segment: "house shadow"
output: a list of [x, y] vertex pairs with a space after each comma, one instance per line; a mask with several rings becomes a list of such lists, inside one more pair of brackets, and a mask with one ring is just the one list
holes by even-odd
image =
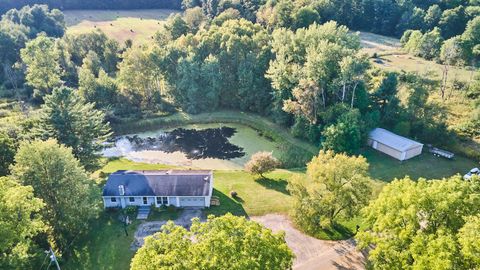
[[237, 216], [244, 216], [248, 218], [248, 215], [243, 207], [244, 200], [240, 197], [238, 195], [235, 199], [214, 188], [213, 195], [219, 198], [220, 204], [219, 206], [212, 206], [209, 208], [204, 210], [204, 214], [207, 216], [210, 215], [221, 216], [230, 213]]
[[288, 181], [287, 181], [283, 179], [273, 179], [267, 178], [263, 177], [265, 178], [259, 178], [255, 179], [256, 182], [264, 187], [268, 189], [274, 190], [281, 193], [288, 195], [290, 195], [290, 193], [287, 189]]

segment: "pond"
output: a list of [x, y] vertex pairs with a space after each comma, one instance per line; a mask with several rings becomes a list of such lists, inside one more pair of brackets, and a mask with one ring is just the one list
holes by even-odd
[[162, 129], [135, 134], [131, 134], [115, 138], [112, 146], [103, 150], [102, 154], [106, 157], [124, 157], [132, 161], [163, 164], [204, 169], [242, 169], [245, 163], [250, 159], [251, 155], [259, 151], [271, 151], [275, 156], [279, 157], [279, 146], [273, 141], [260, 135], [254, 129], [238, 124], [194, 124], [172, 129]]

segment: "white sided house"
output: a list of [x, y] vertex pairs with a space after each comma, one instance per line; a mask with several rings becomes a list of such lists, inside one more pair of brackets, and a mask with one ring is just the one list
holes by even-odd
[[127, 171], [123, 170], [114, 172], [109, 176], [103, 191], [104, 208], [119, 207], [124, 208], [128, 206], [148, 206], [153, 205], [157, 207], [172, 205], [178, 207], [209, 207], [213, 190], [213, 175], [212, 171], [206, 170], [163, 170], [141, 171]]
[[368, 145], [377, 150], [393, 157], [397, 159], [402, 161], [407, 160], [421, 154], [423, 148], [423, 144], [407, 138], [403, 137], [384, 129], [380, 128], [376, 128], [370, 132], [368, 140]]

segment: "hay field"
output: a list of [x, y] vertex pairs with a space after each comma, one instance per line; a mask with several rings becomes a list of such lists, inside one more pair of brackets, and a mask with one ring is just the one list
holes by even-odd
[[64, 11], [68, 34], [74, 34], [85, 33], [100, 29], [110, 37], [115, 39], [121, 43], [125, 42], [128, 38], [137, 43], [143, 43], [151, 39], [154, 33], [160, 29], [165, 21], [170, 15], [179, 12], [175, 10], [161, 9], [150, 9], [148, 10], [70, 10]]

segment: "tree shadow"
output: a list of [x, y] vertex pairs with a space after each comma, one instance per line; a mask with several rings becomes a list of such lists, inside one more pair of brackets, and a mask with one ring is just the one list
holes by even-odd
[[290, 193], [287, 189], [288, 181], [287, 181], [283, 179], [272, 179], [264, 177], [265, 178], [259, 178], [255, 179], [256, 182], [264, 187], [268, 189], [271, 189], [284, 194], [289, 195], [290, 195]]
[[209, 208], [204, 210], [204, 214], [207, 216], [211, 214], [218, 216], [224, 215], [228, 213], [238, 216], [243, 216], [248, 217], [248, 215], [243, 207], [242, 203], [245, 201], [242, 198], [237, 196], [236, 200], [214, 188], [213, 195], [219, 198], [220, 202], [220, 206], [212, 206]]
[[322, 229], [322, 233], [326, 235], [328, 239], [335, 240], [344, 240], [352, 237], [356, 234], [355, 233], [347, 227], [339, 223], [335, 223], [332, 228], [326, 228]]

